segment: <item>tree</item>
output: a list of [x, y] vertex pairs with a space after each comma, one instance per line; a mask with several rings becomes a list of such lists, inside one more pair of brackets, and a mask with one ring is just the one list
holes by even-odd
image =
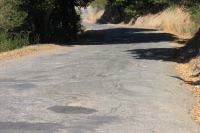
[[1, 32], [3, 30], [12, 30], [17, 27], [18, 27], [23, 24], [25, 17], [26, 19], [27, 13], [22, 11], [21, 10], [20, 12], [18, 8], [21, 3], [17, 0], [4, 0], [0, 1], [0, 28]]
[[27, 18], [26, 17], [26, 22], [24, 26], [22, 27], [24, 28], [31, 31], [31, 38], [35, 38], [39, 37], [40, 42], [44, 43], [47, 42], [54, 42], [61, 43], [65, 42], [69, 40], [75, 40], [80, 27], [81, 27], [79, 22], [80, 20], [80, 16], [76, 12], [75, 7], [77, 6], [81, 7], [85, 7], [93, 0], [34, 0], [36, 1], [28, 0], [21, 0], [23, 4], [21, 5], [21, 9], [29, 14]]

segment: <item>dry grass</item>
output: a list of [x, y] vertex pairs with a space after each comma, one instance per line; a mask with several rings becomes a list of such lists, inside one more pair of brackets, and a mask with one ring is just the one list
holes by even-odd
[[[174, 34], [178, 35], [181, 38], [191, 38], [196, 31], [197, 30], [195, 24], [192, 22], [191, 17], [189, 13], [180, 8], [177, 8], [173, 9], [169, 8], [165, 10], [164, 11], [157, 14], [150, 14], [143, 16], [139, 17], [136, 21], [134, 25], [135, 26], [148, 28], [152, 28], [161, 30]], [[95, 23], [100, 19], [104, 12], [105, 11], [100, 11], [96, 13], [89, 11], [89, 13], [87, 17], [88, 20]], [[122, 23], [121, 23], [120, 25], [126, 25]], [[130, 26], [131, 24], [131, 23], [127, 25]]]
[[62, 46], [51, 44], [37, 44], [39, 45], [28, 46], [18, 49], [6, 52], [0, 53], [0, 59], [8, 59], [15, 58], [23, 56], [28, 55], [35, 52], [40, 51], [56, 50], [67, 48], [66, 46]]
[[99, 20], [104, 13], [104, 10], [102, 10], [100, 11], [96, 13], [95, 13], [91, 11], [89, 11], [87, 18], [88, 21], [95, 23]]
[[154, 28], [166, 31], [178, 35], [183, 38], [191, 38], [196, 29], [193, 29], [193, 23], [191, 20], [189, 13], [185, 12], [183, 9], [179, 8], [171, 9], [170, 8], [165, 10], [164, 11], [154, 15], [155, 14], [149, 14], [145, 16], [139, 17], [135, 23], [135, 26], [139, 26], [151, 28]]

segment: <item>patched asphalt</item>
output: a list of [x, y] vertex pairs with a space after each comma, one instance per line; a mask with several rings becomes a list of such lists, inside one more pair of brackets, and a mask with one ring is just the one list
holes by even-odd
[[200, 132], [200, 126], [193, 121], [189, 113], [190, 109], [194, 103], [194, 99], [192, 95], [183, 84], [183, 82], [177, 78], [178, 76], [173, 67], [177, 64], [173, 62], [172, 56], [175, 49], [170, 45], [176, 38], [173, 35], [150, 29], [127, 27], [118, 27], [106, 25], [94, 24], [84, 21], [83, 26], [94, 29], [100, 34], [91, 35], [92, 39], [88, 45], [61, 50], [48, 52], [45, 54], [27, 57], [0, 67], [0, 117], [0, 132], [3, 133], [196, 133]]

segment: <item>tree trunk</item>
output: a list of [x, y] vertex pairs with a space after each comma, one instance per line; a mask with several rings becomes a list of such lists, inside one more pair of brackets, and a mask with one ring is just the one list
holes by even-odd
[[50, 16], [52, 13], [53, 7], [55, 3], [55, 1], [52, 1], [52, 3], [48, 3], [46, 11], [44, 12], [43, 21], [42, 19], [40, 30], [41, 28], [40, 32], [41, 42], [44, 43], [47, 41], [46, 39], [48, 32], [48, 25]]
[[69, 2], [70, 5], [69, 6], [71, 10], [72, 15], [71, 20], [72, 18], [73, 33], [73, 39], [76, 40], [77, 38], [77, 30], [76, 17], [76, 13], [74, 0], [70, 0], [70, 4]]
[[[61, 6], [62, 20], [62, 27], [66, 34], [67, 39], [68, 38], [70, 37], [71, 40], [76, 40], [77, 36], [77, 31], [76, 16], [75, 5], [74, 0], [60, 0], [59, 2], [60, 8]], [[67, 33], [71, 32], [70, 33], [70, 34]]]

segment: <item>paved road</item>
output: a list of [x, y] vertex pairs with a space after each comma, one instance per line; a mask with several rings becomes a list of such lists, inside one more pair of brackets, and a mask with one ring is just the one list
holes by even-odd
[[192, 120], [189, 111], [194, 102], [192, 95], [185, 87], [180, 85], [182, 81], [177, 80], [177, 75], [173, 67], [176, 64], [171, 61], [170, 55], [174, 49], [169, 44], [175, 39], [172, 35], [153, 30], [148, 29], [124, 27], [118, 27], [92, 24], [85, 21], [84, 26], [91, 28], [96, 29], [95, 34], [90, 34], [93, 39], [87, 46], [76, 47], [66, 50], [53, 51], [42, 55], [27, 57], [15, 62], [0, 67], [0, 117], [0, 132], [3, 133], [200, 133], [200, 126]]

